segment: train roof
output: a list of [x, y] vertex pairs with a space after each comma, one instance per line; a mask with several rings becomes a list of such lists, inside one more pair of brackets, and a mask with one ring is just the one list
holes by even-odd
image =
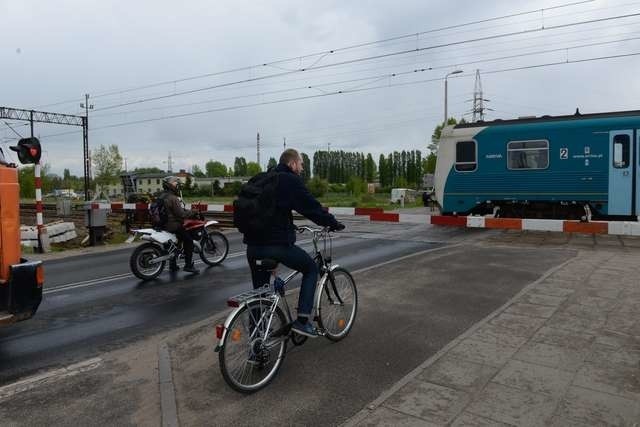
[[581, 114], [577, 108], [575, 113], [571, 115], [554, 116], [546, 115], [538, 117], [523, 117], [515, 119], [509, 119], [505, 120], [501, 119], [497, 119], [490, 121], [479, 121], [471, 123], [458, 124], [454, 126], [454, 129], [504, 125], [548, 122], [555, 121], [580, 120], [587, 119], [608, 118], [619, 117], [640, 116], [640, 110], [635, 110], [612, 112]]

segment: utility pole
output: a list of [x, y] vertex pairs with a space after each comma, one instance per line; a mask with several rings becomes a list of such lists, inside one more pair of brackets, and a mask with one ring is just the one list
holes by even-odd
[[169, 151], [168, 155], [168, 159], [167, 163], [168, 171], [167, 171], [170, 175], [172, 172], [172, 160], [171, 151]]
[[85, 197], [85, 201], [90, 201], [89, 192], [91, 171], [91, 167], [89, 154], [88, 137], [88, 118], [89, 110], [94, 108], [93, 104], [90, 104], [89, 101], [90, 95], [85, 93], [85, 102], [80, 104], [80, 108], [85, 108], [85, 114], [82, 125], [83, 129], [83, 143], [84, 165], [84, 177]]
[[472, 122], [483, 121], [484, 119], [485, 110], [492, 110], [485, 107], [483, 102], [489, 102], [489, 100], [483, 98], [483, 93], [481, 80], [479, 70], [478, 68], [476, 71], [476, 78], [474, 88], [474, 93], [472, 113]]
[[257, 162], [259, 166], [260, 164], [260, 135], [258, 131], [257, 136]]
[[286, 137], [283, 137], [283, 151], [286, 150]]

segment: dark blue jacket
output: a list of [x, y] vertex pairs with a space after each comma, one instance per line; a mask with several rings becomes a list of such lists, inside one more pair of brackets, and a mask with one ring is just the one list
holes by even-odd
[[250, 245], [290, 245], [296, 242], [296, 234], [293, 222], [292, 209], [321, 226], [335, 226], [337, 222], [334, 216], [323, 210], [321, 204], [313, 197], [304, 184], [303, 180], [286, 165], [280, 164], [274, 169], [280, 174], [277, 189], [277, 212], [272, 230], [264, 236], [259, 238], [244, 236], [244, 243]]

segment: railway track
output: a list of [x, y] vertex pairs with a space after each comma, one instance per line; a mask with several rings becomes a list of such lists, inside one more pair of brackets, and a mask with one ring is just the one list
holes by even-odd
[[[60, 220], [74, 222], [77, 228], [85, 227], [85, 216], [86, 212], [82, 205], [72, 206], [71, 215], [59, 215], [56, 206], [51, 204], [43, 204], [43, 215], [45, 224]], [[21, 223], [28, 225], [35, 225], [36, 219], [36, 210], [35, 203], [20, 203]], [[219, 221], [221, 228], [233, 228], [233, 214], [230, 212], [203, 212], [204, 216], [207, 218]], [[116, 225], [124, 224], [128, 211], [118, 209], [114, 209], [108, 214], [107, 221], [109, 224]], [[146, 227], [151, 225], [148, 216], [145, 211], [136, 211], [130, 220], [133, 227]]]

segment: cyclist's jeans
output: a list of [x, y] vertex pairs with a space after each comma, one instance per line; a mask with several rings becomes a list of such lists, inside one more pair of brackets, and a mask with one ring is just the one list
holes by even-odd
[[303, 275], [299, 297], [298, 306], [298, 316], [310, 318], [312, 312], [316, 285], [318, 278], [318, 272], [317, 265], [307, 252], [295, 245], [277, 245], [259, 246], [249, 245], [247, 248], [247, 257], [251, 271], [254, 289], [263, 286], [269, 282], [270, 276], [269, 272], [258, 271], [255, 264], [255, 259], [273, 259], [294, 270], [299, 271]]

